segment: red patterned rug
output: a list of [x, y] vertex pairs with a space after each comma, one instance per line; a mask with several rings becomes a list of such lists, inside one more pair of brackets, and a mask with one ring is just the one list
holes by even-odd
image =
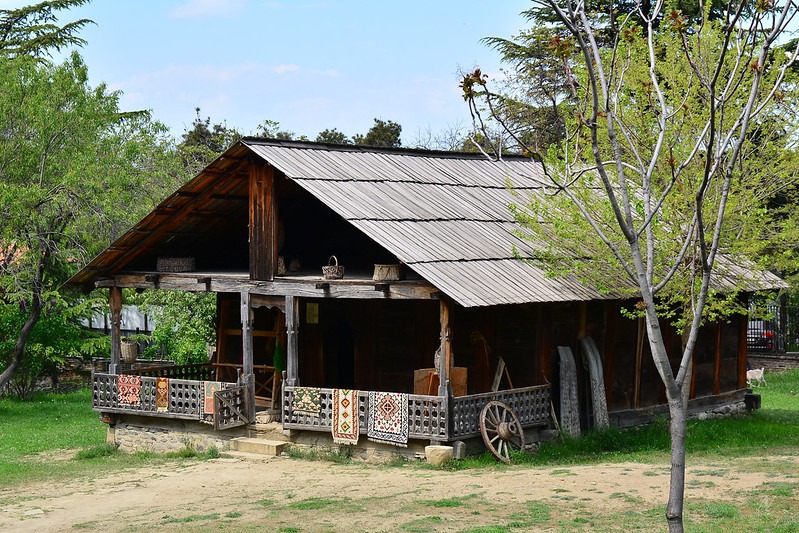
[[403, 447], [407, 446], [409, 429], [408, 422], [408, 395], [403, 393], [379, 392], [369, 391], [368, 422], [368, 439], [375, 442], [381, 442]]
[[346, 389], [333, 389], [332, 422], [332, 435], [334, 443], [354, 445], [358, 443], [359, 435], [358, 408], [358, 391]]
[[159, 377], [156, 380], [156, 408], [157, 412], [168, 412], [169, 394], [169, 378]]
[[203, 381], [204, 397], [204, 408], [203, 413], [206, 415], [214, 415], [214, 393], [222, 389], [222, 383], [217, 381]]
[[117, 385], [118, 403], [122, 405], [140, 405], [141, 377], [136, 375], [131, 375], [119, 374], [117, 380]]

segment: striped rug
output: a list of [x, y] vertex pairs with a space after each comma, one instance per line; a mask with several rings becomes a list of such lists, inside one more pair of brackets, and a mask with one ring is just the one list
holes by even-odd
[[358, 391], [347, 389], [333, 389], [332, 422], [332, 435], [334, 443], [353, 445], [357, 444], [359, 437], [358, 404]]

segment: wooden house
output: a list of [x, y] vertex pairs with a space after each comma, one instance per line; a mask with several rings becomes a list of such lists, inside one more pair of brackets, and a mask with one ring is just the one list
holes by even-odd
[[[109, 372], [94, 374], [94, 408], [112, 425], [130, 415], [155, 426], [161, 418], [191, 423], [213, 422], [215, 432], [254, 422], [257, 411], [272, 410], [286, 431], [331, 433], [341, 414], [335, 403], [340, 392], [355, 390], [353, 413], [364, 440], [370, 427], [375, 392], [399, 393], [407, 404], [406, 436], [409, 442], [446, 443], [480, 436], [488, 416], [489, 437], [508, 426], [492, 427], [493, 416], [509, 417], [511, 430], [536, 439], [536, 429], [553, 426], [552, 414], [573, 432], [598, 424], [629, 425], [661, 411], [666, 399], [645, 341], [643, 324], [621, 316], [620, 309], [631, 302], [584, 285], [574, 278], [550, 278], [542, 268], [518, 258], [535, 256], [530, 244], [513, 234], [518, 228], [507, 206], [517, 200], [506, 186], [509, 179], [518, 191], [535, 191], [545, 186], [540, 166], [530, 159], [510, 156], [497, 163], [476, 154], [374, 148], [243, 138], [70, 279], [69, 284], [86, 289], [109, 288], [113, 343]], [[140, 370], [133, 385], [121, 382], [119, 322], [122, 288], [215, 292], [218, 303], [217, 355], [206, 364]], [[696, 354], [691, 389], [692, 409], [710, 409], [743, 400], [746, 365], [746, 319], [703, 326]], [[671, 353], [679, 359], [680, 337], [666, 325]], [[778, 279], [764, 276], [752, 282], [752, 291], [780, 284]], [[298, 406], [310, 390], [314, 412]], [[207, 399], [204, 385], [218, 384]], [[499, 403], [510, 412], [488, 412]], [[604, 401], [606, 414], [596, 414]]]

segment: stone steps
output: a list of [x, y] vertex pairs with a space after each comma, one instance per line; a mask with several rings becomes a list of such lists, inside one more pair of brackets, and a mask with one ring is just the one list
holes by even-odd
[[231, 449], [235, 451], [244, 452], [269, 456], [279, 456], [288, 443], [282, 440], [269, 440], [261, 438], [243, 437], [240, 437], [230, 440]]
[[248, 437], [277, 441], [289, 441], [289, 439], [284, 433], [283, 426], [278, 422], [273, 422], [271, 423], [256, 423], [249, 426]]

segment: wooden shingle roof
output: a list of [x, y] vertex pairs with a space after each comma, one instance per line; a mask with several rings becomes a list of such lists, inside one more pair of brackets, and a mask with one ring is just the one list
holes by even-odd
[[585, 286], [573, 278], [548, 278], [543, 270], [516, 257], [535, 258], [535, 251], [529, 242], [514, 235], [513, 230], [519, 228], [509, 210], [509, 204], [520, 202], [508, 186], [522, 192], [536, 192], [546, 184], [540, 165], [529, 158], [510, 156], [499, 162], [489, 160], [481, 154], [345, 147], [293, 142], [276, 143], [244, 138], [243, 143], [255, 153], [325, 204], [451, 298], [466, 307], [524, 303], [606, 299], [617, 297]]
[[[548, 277], [542, 268], [520, 258], [534, 258], [537, 254], [531, 243], [513, 234], [518, 229], [508, 206], [521, 200], [508, 186], [523, 194], [541, 192], [546, 184], [541, 165], [528, 158], [509, 156], [494, 162], [479, 154], [343, 146], [306, 142], [244, 138], [168, 199], [69, 282], [83, 285], [101, 274], [111, 272], [114, 264], [123, 264], [126, 254], [135, 253], [145, 239], [157, 234], [166, 217], [184, 210], [190, 201], [205, 200], [204, 213], [223, 208], [228, 220], [233, 212], [246, 211], [246, 180], [233, 180], [216, 194], [208, 193], [244, 159], [255, 155], [276, 169], [449, 297], [466, 307], [543, 302], [578, 301], [619, 298], [632, 287], [626, 280], [615, 295], [583, 285], [574, 277]], [[766, 273], [753, 280], [751, 290], [780, 286], [781, 280]], [[193, 231], [203, 228], [207, 222], [199, 221]], [[149, 245], [157, 247], [157, 238]]]

